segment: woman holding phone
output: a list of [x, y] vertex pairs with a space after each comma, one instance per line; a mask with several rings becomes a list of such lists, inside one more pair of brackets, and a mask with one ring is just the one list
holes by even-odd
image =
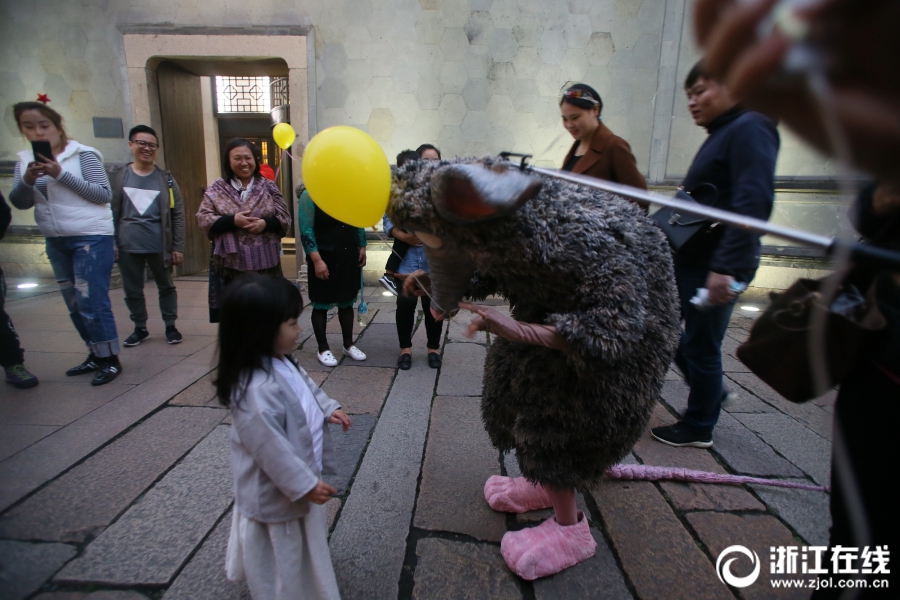
[[40, 102], [22, 102], [14, 105], [14, 116], [21, 133], [32, 143], [32, 149], [21, 151], [16, 165], [10, 201], [18, 209], [34, 208], [35, 221], [46, 239], [46, 251], [75, 328], [89, 349], [89, 355], [83, 363], [65, 372], [71, 376], [96, 372], [91, 385], [101, 385], [113, 381], [123, 369], [118, 358], [120, 350], [117, 331], [109, 298], [110, 277], [114, 261], [114, 233], [110, 185], [99, 151], [67, 138], [60, 114]]

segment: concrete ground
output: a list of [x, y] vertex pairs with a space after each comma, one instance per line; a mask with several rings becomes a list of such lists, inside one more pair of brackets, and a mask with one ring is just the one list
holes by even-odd
[[[515, 459], [493, 450], [482, 427], [479, 406], [484, 356], [492, 340], [484, 333], [469, 341], [463, 334], [467, 318], [456, 318], [444, 332], [442, 369], [427, 368], [423, 327], [415, 334], [413, 369], [398, 372], [394, 303], [377, 288], [366, 288], [369, 311], [356, 330], [357, 344], [370, 358], [358, 364], [346, 358], [333, 370], [318, 365], [306, 310], [303, 343], [296, 354], [315, 380], [353, 416], [355, 426], [346, 434], [334, 431], [341, 471], [329, 480], [340, 492], [328, 505], [331, 553], [344, 599], [405, 598], [728, 598], [807, 597], [801, 590], [773, 589], [768, 584], [769, 546], [826, 544], [829, 524], [827, 493], [765, 487], [609, 480], [578, 495], [598, 544], [596, 557], [558, 575], [529, 584], [512, 575], [500, 556], [499, 543], [503, 533], [535, 524], [550, 514], [545, 511], [517, 516], [494, 513], [483, 500], [482, 485], [491, 474], [516, 474]], [[12, 300], [7, 305], [27, 351], [26, 364], [42, 381], [37, 388], [21, 391], [0, 383], [0, 600], [35, 598], [43, 600], [229, 599], [250, 597], [243, 586], [226, 581], [223, 566], [232, 505], [227, 412], [216, 403], [211, 385], [216, 330], [207, 321], [206, 285], [202, 276], [178, 280], [182, 345], [167, 346], [155, 300], [149, 301], [151, 339], [122, 353], [123, 374], [111, 384], [93, 389], [88, 376], [67, 379], [64, 370], [81, 362], [86, 354], [57, 293]], [[723, 412], [711, 450], [671, 448], [643, 435], [628, 461], [827, 484], [829, 475], [833, 395], [800, 406], [785, 401], [760, 382], [733, 356], [753, 321], [737, 310], [722, 351], [728, 382], [740, 397]], [[733, 543], [749, 547], [759, 554], [764, 571], [756, 584], [738, 591], [721, 584], [714, 569], [718, 553]], [[686, 402], [687, 388], [674, 371], [670, 373], [650, 425], [673, 423]], [[121, 338], [132, 330], [120, 289], [111, 292]], [[337, 321], [328, 323], [332, 349], [341, 347]]]

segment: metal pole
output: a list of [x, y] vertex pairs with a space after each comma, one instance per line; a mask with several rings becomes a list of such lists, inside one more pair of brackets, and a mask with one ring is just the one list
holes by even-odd
[[836, 254], [839, 248], [848, 252], [850, 258], [883, 268], [900, 271], [900, 253], [873, 246], [840, 240], [800, 230], [779, 226], [762, 220], [691, 202], [687, 202], [656, 193], [587, 176], [524, 164], [524, 158], [522, 169], [547, 176], [561, 179], [630, 198], [673, 208], [688, 214], [699, 216], [761, 234], [769, 234], [807, 246], [822, 249], [829, 255]]
[[828, 250], [832, 247], [834, 240], [828, 237], [775, 225], [762, 220], [695, 203], [675, 199], [661, 194], [586, 176], [528, 165], [527, 169], [537, 173], [588, 186], [615, 194], [680, 210], [688, 214], [699, 216], [763, 234], [773, 235], [809, 246]]

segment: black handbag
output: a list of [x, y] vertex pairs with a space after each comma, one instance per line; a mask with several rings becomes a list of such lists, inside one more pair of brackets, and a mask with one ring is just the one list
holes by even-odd
[[[771, 293], [772, 304], [755, 322], [746, 341], [738, 347], [736, 354], [739, 360], [763, 381], [788, 400], [799, 403], [815, 398], [841, 382], [872, 348], [877, 335], [886, 327], [887, 322], [874, 298], [875, 286], [871, 285], [865, 295], [848, 281], [853, 277], [846, 277], [838, 285], [838, 289], [827, 305], [821, 291], [826, 280], [837, 276], [833, 275], [821, 280], [799, 279], [788, 289], [781, 293]], [[810, 328], [814, 310], [825, 311], [824, 326], [824, 346], [820, 348], [824, 367], [823, 380], [818, 381], [814, 378], [810, 354]]]
[[[677, 252], [689, 242], [717, 227], [720, 223], [703, 217], [687, 214], [675, 208], [664, 207], [650, 216], [665, 234], [673, 251]], [[678, 190], [675, 197], [679, 200], [690, 203], [713, 207], [718, 199], [718, 190], [712, 183], [702, 183], [688, 193], [683, 190]]]

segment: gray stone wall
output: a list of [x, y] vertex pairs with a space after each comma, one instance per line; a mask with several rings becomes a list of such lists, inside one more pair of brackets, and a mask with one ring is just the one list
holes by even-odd
[[[10, 161], [26, 145], [13, 122], [12, 104], [47, 92], [73, 138], [98, 148], [109, 163], [127, 160], [127, 147], [123, 140], [93, 138], [92, 117], [119, 117], [127, 130], [132, 124], [126, 72], [122, 28], [138, 25], [215, 28], [304, 24], [312, 23], [315, 53], [313, 97], [309, 98], [311, 134], [330, 125], [349, 124], [370, 132], [391, 159], [401, 150], [427, 142], [437, 144], [446, 155], [475, 155], [510, 150], [534, 154], [536, 164], [558, 167], [572, 141], [559, 122], [558, 99], [564, 85], [581, 80], [597, 88], [604, 100], [604, 121], [631, 144], [639, 166], [654, 181], [675, 180], [683, 175], [706, 133], [691, 122], [680, 85], [698, 55], [692, 33], [692, 0], [202, 0], [0, 0], [0, 101], [3, 107], [0, 161]], [[783, 144], [778, 166], [779, 177], [825, 177], [833, 172], [832, 166], [782, 129]], [[827, 207], [808, 223], [825, 230], [835, 228]], [[33, 224], [30, 214], [16, 211], [14, 225]], [[0, 177], [0, 188], [7, 190], [11, 181]]]

